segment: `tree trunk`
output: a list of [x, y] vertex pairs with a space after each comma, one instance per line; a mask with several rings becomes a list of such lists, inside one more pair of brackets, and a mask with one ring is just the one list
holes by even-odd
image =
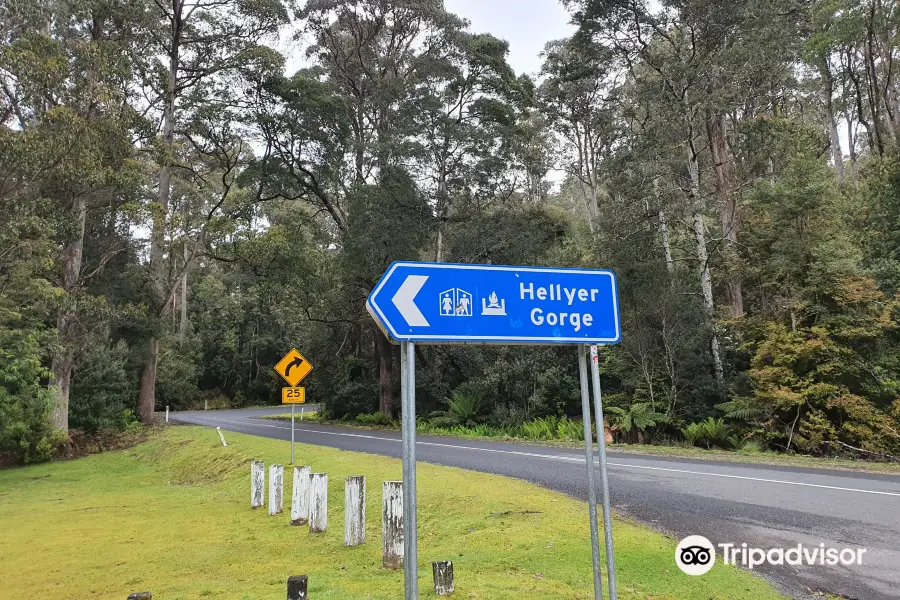
[[886, 116], [891, 121], [891, 129], [895, 137], [894, 142], [898, 141], [896, 136], [900, 133], [900, 102], [898, 104], [897, 79], [894, 67], [895, 28], [882, 26], [881, 30], [883, 34], [879, 43], [880, 65], [882, 72], [883, 84], [883, 95]]
[[838, 183], [843, 183], [844, 179], [844, 172], [843, 157], [837, 125], [834, 112], [833, 101], [833, 79], [828, 62], [828, 58], [825, 57], [820, 68], [823, 81], [825, 105], [825, 117], [829, 135], [833, 160], [835, 168]]
[[[51, 422], [53, 428], [68, 433], [68, 412], [72, 373], [74, 361], [70, 352], [63, 350], [60, 356], [54, 357], [52, 365], [54, 391], [54, 399], [51, 416]], [[62, 316], [57, 320], [61, 327]], [[63, 330], [60, 327], [60, 338]]]
[[439, 174], [436, 209], [437, 222], [436, 257], [435, 262], [443, 262], [443, 237], [444, 217], [446, 209], [446, 202], [447, 198], [446, 187], [446, 175], [444, 167], [441, 166]]
[[391, 382], [392, 377], [393, 357], [392, 345], [385, 335], [379, 329], [375, 328], [375, 333], [376, 347], [379, 363], [379, 410], [383, 415], [392, 416], [393, 412], [392, 387]]
[[854, 134], [855, 130], [855, 123], [853, 119], [852, 112], [846, 105], [843, 110], [844, 121], [847, 123], [847, 136], [849, 152], [849, 167], [851, 180], [856, 188], [858, 185], [857, 155], [856, 148], [857, 139]]
[[587, 151], [588, 141], [587, 136], [582, 134], [581, 128], [577, 119], [573, 121], [574, 134], [574, 140], [578, 154], [578, 163], [577, 179], [579, 180], [590, 232], [595, 234], [595, 224], [594, 203], [592, 199], [595, 197], [592, 191], [590, 199], [587, 192], [590, 175], [590, 167], [587, 163]]
[[664, 212], [661, 208], [658, 213], [659, 227], [663, 247], [667, 269], [671, 277], [674, 273], [674, 262], [672, 256], [667, 221]]
[[188, 268], [187, 270], [188, 258], [187, 241], [185, 238], [185, 243], [183, 247], [184, 271], [181, 283], [180, 314], [179, 332], [182, 337], [185, 334], [187, 322], [187, 286]]
[[140, 382], [139, 401], [138, 405], [139, 417], [142, 423], [147, 424], [151, 424], [153, 420], [153, 416], [155, 408], [155, 389], [157, 369], [159, 342], [155, 337], [150, 339], [148, 345], [146, 361]]
[[590, 208], [592, 219], [595, 224], [599, 219], [599, 203], [597, 191], [597, 184], [592, 173], [592, 182], [589, 187], [591, 196], [591, 204]]
[[743, 316], [742, 284], [739, 272], [740, 262], [737, 256], [736, 247], [740, 225], [740, 217], [737, 199], [731, 188], [729, 165], [730, 161], [726, 138], [726, 128], [725, 116], [720, 113], [707, 117], [707, 134], [712, 155], [716, 192], [724, 238], [723, 251], [725, 259], [726, 285], [726, 295], [731, 317], [735, 318]]
[[700, 194], [699, 167], [693, 148], [688, 147], [688, 167], [691, 179], [691, 192], [693, 203], [693, 220], [697, 259], [699, 263], [701, 290], [708, 319], [712, 325], [713, 333], [711, 341], [711, 353], [714, 365], [715, 376], [720, 388], [724, 388], [724, 371], [716, 328], [714, 321], [714, 302], [707, 248], [703, 223], [703, 201]]
[[[181, 12], [182, 4], [178, 3], [172, 17], [172, 34], [163, 121], [163, 134], [162, 138], [164, 150], [159, 172], [157, 207], [153, 207], [153, 220], [150, 243], [149, 269], [156, 315], [160, 319], [164, 316], [168, 308], [165, 280], [164, 248], [167, 212], [171, 195], [171, 154], [173, 150], [176, 91], [180, 44], [183, 24]], [[158, 340], [155, 334], [148, 343], [147, 361], [142, 374], [138, 402], [138, 412], [143, 423], [151, 424], [155, 405], [155, 391], [158, 355]]]
[[591, 202], [588, 198], [587, 191], [587, 184], [582, 180], [580, 183], [584, 205], [586, 210], [589, 229], [591, 234], [595, 233], [595, 228], [593, 212], [591, 208]]
[[[873, 2], [869, 8], [869, 17], [866, 24], [867, 34], [865, 49], [866, 63], [870, 81], [869, 92], [873, 109], [873, 120], [876, 126], [876, 131], [880, 133], [879, 127], [883, 123], [887, 128], [890, 139], [896, 140], [896, 131], [889, 98], [889, 91], [891, 74], [884, 56], [880, 49], [875, 30], [875, 25], [880, 19], [876, 12], [879, 3]], [[879, 85], [879, 72], [878, 65], [880, 65], [884, 75], [883, 81]], [[879, 147], [884, 143], [879, 136]]]
[[654, 188], [654, 193], [657, 201], [658, 213], [658, 225], [665, 258], [666, 264], [670, 277], [674, 274], [674, 263], [672, 255], [667, 220], [662, 205], [662, 201], [659, 188], [658, 178], [654, 178], [653, 184]]
[[74, 360], [74, 345], [77, 332], [77, 308], [70, 294], [75, 291], [79, 283], [83, 259], [83, 252], [87, 207], [87, 197], [81, 193], [73, 198], [72, 212], [76, 225], [75, 234], [66, 246], [63, 254], [62, 289], [66, 294], [65, 305], [57, 318], [58, 337], [61, 349], [59, 353], [52, 361], [51, 368], [53, 375], [52, 383], [56, 388], [54, 392], [54, 403], [52, 411], [52, 423], [55, 428], [68, 431], [68, 413], [69, 397]]
[[591, 201], [590, 210], [595, 223], [599, 218], [598, 182], [596, 175], [595, 160], [596, 155], [592, 136], [588, 135], [586, 142], [586, 153], [588, 161], [586, 166], [590, 184]]
[[[867, 98], [871, 116], [875, 142], [879, 156], [884, 156], [885, 146], [882, 134], [882, 124], [881, 103], [877, 70], [875, 64], [873, 52], [873, 34], [871, 20], [867, 24], [867, 37], [863, 47], [864, 68], [867, 75]], [[870, 18], [874, 20], [874, 14], [870, 14]], [[874, 4], [870, 10], [874, 11]]]

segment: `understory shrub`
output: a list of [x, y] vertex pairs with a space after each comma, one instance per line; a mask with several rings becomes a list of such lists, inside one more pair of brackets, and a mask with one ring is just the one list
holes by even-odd
[[16, 336], [12, 335], [0, 340], [0, 370], [0, 452], [8, 453], [14, 462], [27, 464], [49, 460], [58, 445], [65, 441], [65, 434], [54, 430], [50, 422], [53, 390], [41, 385], [41, 378], [48, 375], [42, 367], [36, 339], [31, 336]]
[[555, 417], [546, 417], [524, 423], [520, 426], [520, 430], [523, 437], [530, 440], [553, 440], [556, 436], [556, 421]]
[[335, 385], [327, 395], [327, 401], [324, 407], [325, 416], [330, 419], [353, 419], [362, 414], [370, 414], [378, 410], [378, 382], [370, 375], [368, 366], [364, 360], [348, 356], [338, 368]]
[[65, 434], [60, 431], [55, 431], [50, 424], [50, 415], [53, 395], [50, 389], [35, 386], [29, 393], [13, 396], [0, 385], [0, 451], [8, 452], [16, 462], [28, 464], [50, 460], [56, 448], [65, 441]]
[[449, 413], [458, 420], [459, 423], [471, 426], [476, 425], [480, 419], [484, 403], [475, 395], [460, 390], [456, 390], [448, 401]]
[[732, 434], [722, 418], [718, 419], [709, 417], [705, 420], [700, 422], [692, 423], [682, 429], [682, 433], [687, 441], [693, 445], [698, 446], [703, 446], [708, 449], [714, 447], [729, 449], [736, 446], [737, 440]]
[[135, 421], [133, 390], [138, 383], [129, 376], [127, 365], [129, 349], [123, 341], [111, 346], [104, 343], [99, 343], [91, 345], [83, 358], [78, 363], [73, 376], [69, 410], [69, 427], [89, 433], [111, 429], [122, 430]]
[[391, 417], [379, 412], [368, 414], [365, 413], [356, 415], [355, 420], [358, 424], [370, 426], [377, 426], [381, 427], [394, 425], [395, 421]]
[[454, 416], [446, 415], [437, 415], [427, 420], [426, 424], [435, 429], [447, 428], [451, 428], [460, 424], [458, 419]]
[[583, 438], [583, 425], [581, 421], [572, 420], [567, 417], [548, 416], [523, 423], [517, 430], [517, 436], [532, 440], [549, 440], [578, 441]]

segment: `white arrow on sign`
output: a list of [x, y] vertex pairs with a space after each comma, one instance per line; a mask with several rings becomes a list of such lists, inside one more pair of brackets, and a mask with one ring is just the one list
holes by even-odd
[[429, 323], [414, 302], [415, 297], [427, 281], [428, 276], [414, 275], [409, 275], [392, 298], [392, 301], [400, 313], [410, 326], [426, 327], [430, 325]]

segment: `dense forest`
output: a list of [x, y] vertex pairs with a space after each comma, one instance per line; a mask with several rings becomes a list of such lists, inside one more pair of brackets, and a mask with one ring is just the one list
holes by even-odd
[[[93, 432], [151, 422], [154, 410], [274, 404], [282, 383], [271, 366], [294, 345], [315, 364], [307, 395], [334, 418], [399, 413], [399, 352], [368, 317], [364, 300], [392, 260], [407, 260], [610, 268], [618, 274], [623, 333], [621, 344], [601, 349], [601, 373], [611, 424], [621, 441], [703, 439], [709, 444], [876, 458], [900, 454], [900, 5], [892, 0], [563, 0], [576, 28], [572, 37], [547, 44], [539, 74], [516, 74], [507, 62], [508, 44], [447, 11], [435, 0], [0, 0], [0, 449], [26, 462], [48, 459], [70, 430]], [[580, 413], [575, 351], [569, 347], [419, 346], [417, 412], [431, 419], [504, 427]]]

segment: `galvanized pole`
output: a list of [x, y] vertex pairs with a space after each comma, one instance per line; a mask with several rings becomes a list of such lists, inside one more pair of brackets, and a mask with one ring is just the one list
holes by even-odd
[[605, 432], [599, 371], [599, 359], [598, 346], [594, 345], [590, 347], [593, 391], [596, 425], [598, 432], [598, 441], [604, 527], [608, 585], [610, 600], [617, 600], [617, 593], [611, 519], [611, 511], [608, 482]]
[[295, 435], [294, 431], [295, 415], [295, 407], [292, 403], [291, 407], [292, 411], [291, 416], [291, 464], [292, 466], [294, 464], [295, 456], [294, 447]]
[[415, 403], [415, 350], [413, 342], [403, 342], [401, 346], [401, 383], [402, 438], [403, 452], [402, 468], [403, 474], [403, 513], [404, 535], [404, 578], [405, 600], [418, 600], [417, 528], [416, 499], [416, 468], [415, 445], [416, 432]]
[[597, 511], [596, 490], [594, 476], [593, 443], [592, 439], [589, 389], [587, 369], [587, 361], [583, 345], [577, 345], [581, 391], [587, 474], [589, 512], [591, 532], [592, 562], [594, 589], [594, 600], [602, 600], [602, 590], [599, 543]]

